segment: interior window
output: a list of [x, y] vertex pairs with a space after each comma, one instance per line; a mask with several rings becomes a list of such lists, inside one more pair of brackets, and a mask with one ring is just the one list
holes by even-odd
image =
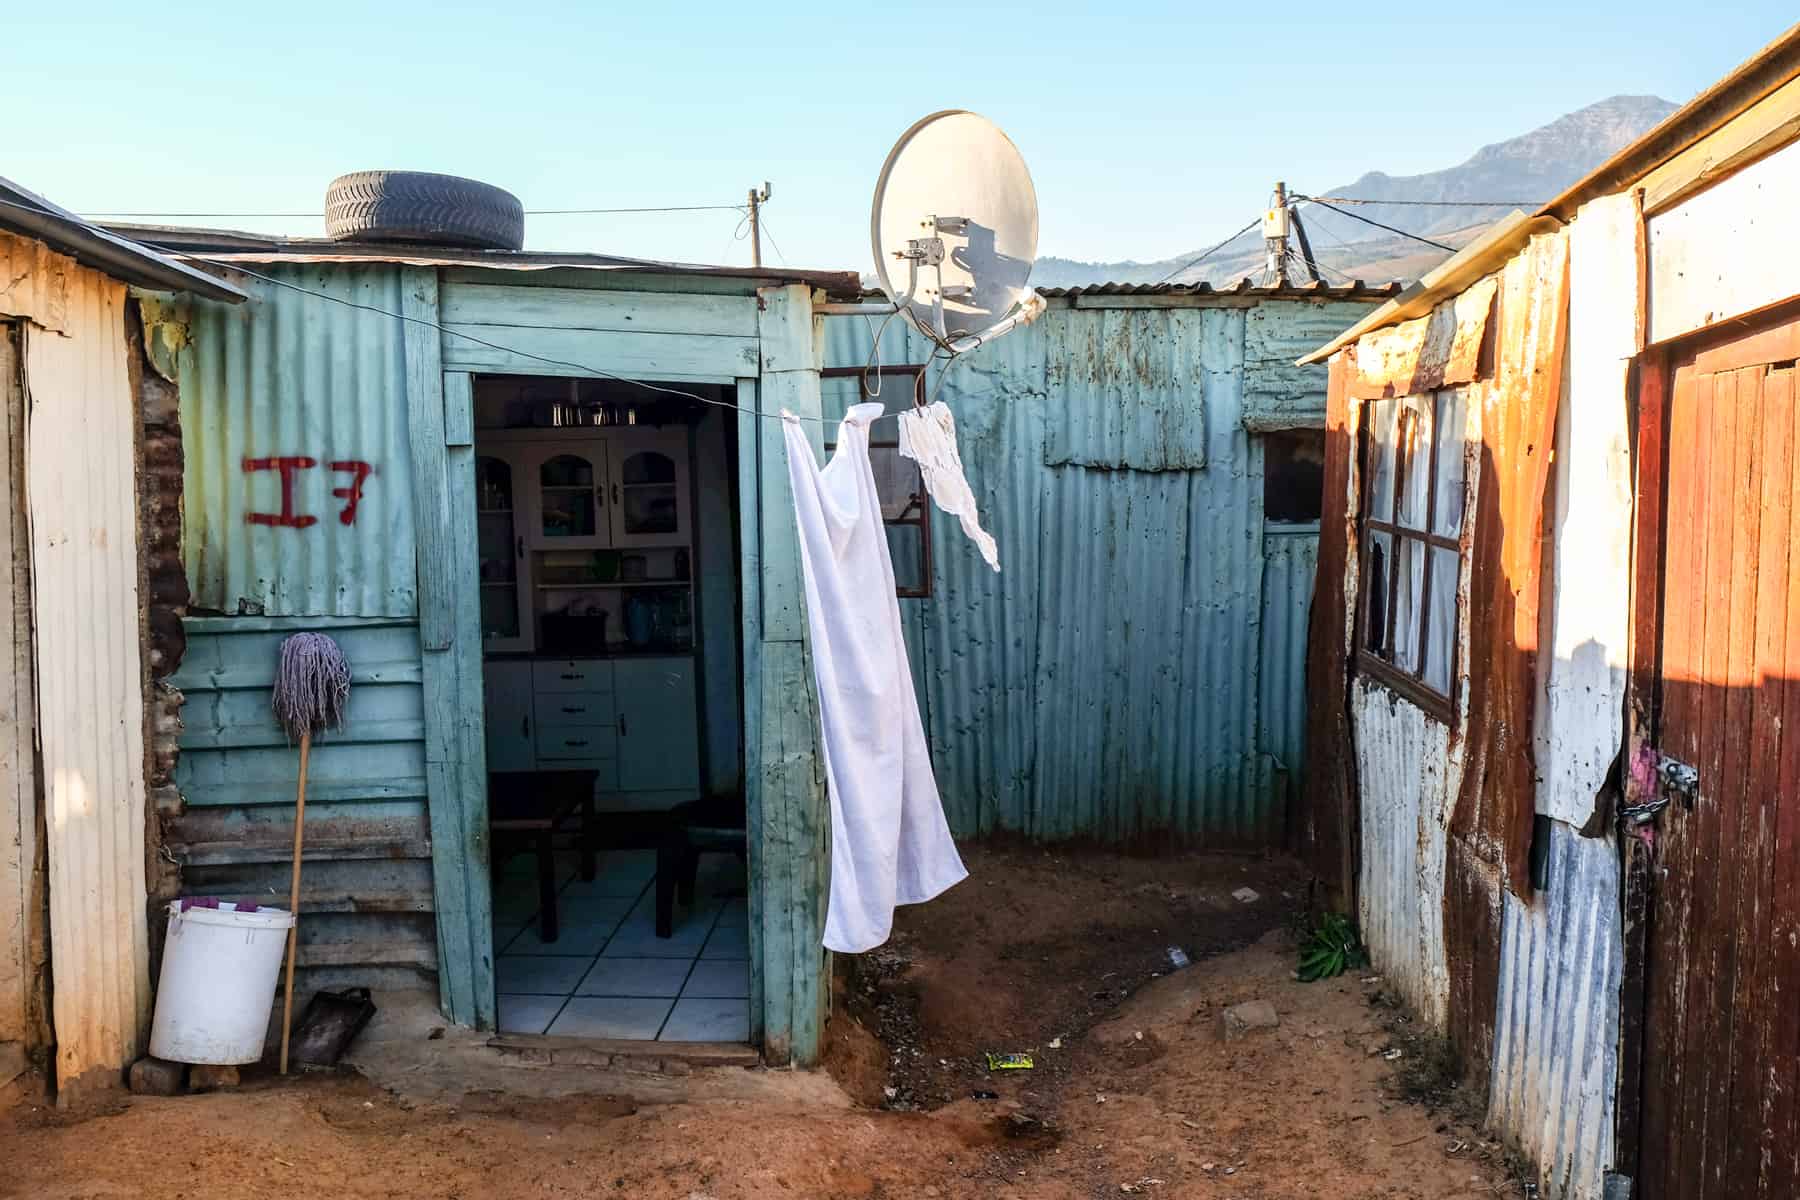
[[1450, 703], [1459, 621], [1460, 538], [1464, 512], [1466, 396], [1460, 388], [1435, 393], [1367, 402], [1364, 411], [1364, 480], [1361, 627], [1358, 644], [1360, 666], [1429, 708], [1447, 714]]
[[1321, 519], [1325, 448], [1324, 431], [1320, 429], [1293, 429], [1263, 434], [1264, 458], [1264, 518], [1266, 522], [1289, 524], [1317, 524]]
[[[899, 598], [929, 598], [932, 578], [929, 504], [917, 463], [899, 454], [897, 428], [893, 420], [878, 421], [871, 431], [870, 457], [889, 545]], [[827, 368], [821, 372], [822, 410], [827, 419], [824, 448], [827, 455], [835, 449], [836, 420], [852, 405], [872, 401], [881, 402], [890, 413], [911, 408], [923, 395], [924, 369], [921, 365], [886, 366], [866, 377], [863, 368]]]

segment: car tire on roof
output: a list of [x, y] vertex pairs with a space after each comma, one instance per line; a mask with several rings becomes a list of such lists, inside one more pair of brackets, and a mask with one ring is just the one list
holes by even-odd
[[518, 251], [523, 245], [523, 212], [520, 200], [505, 190], [473, 180], [434, 173], [406, 171], [365, 171], [339, 176], [326, 189], [325, 232], [332, 240], [423, 243]]

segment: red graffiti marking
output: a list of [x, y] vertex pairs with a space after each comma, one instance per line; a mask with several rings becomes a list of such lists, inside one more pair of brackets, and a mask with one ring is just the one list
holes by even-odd
[[298, 470], [314, 468], [318, 461], [310, 456], [282, 456], [261, 458], [244, 458], [242, 467], [246, 473], [270, 470], [280, 471], [281, 511], [277, 514], [251, 512], [246, 515], [247, 522], [251, 524], [298, 528], [306, 528], [316, 523], [317, 517], [294, 513], [293, 500], [294, 479]]
[[359, 460], [343, 460], [330, 462], [327, 467], [334, 472], [347, 472], [353, 475], [349, 485], [332, 489], [331, 495], [346, 502], [339, 515], [342, 524], [348, 526], [354, 523], [357, 508], [361, 498], [364, 481], [373, 473], [374, 467], [369, 463]]

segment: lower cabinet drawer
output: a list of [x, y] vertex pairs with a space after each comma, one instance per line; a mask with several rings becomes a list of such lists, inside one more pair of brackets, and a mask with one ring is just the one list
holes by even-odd
[[616, 759], [616, 739], [613, 727], [570, 724], [558, 722], [546, 723], [539, 721], [536, 732], [536, 752], [540, 760], [599, 759]]
[[615, 726], [617, 718], [617, 706], [611, 694], [539, 691], [534, 698], [534, 710], [539, 722], [548, 726]]
[[574, 659], [570, 660], [536, 660], [532, 662], [533, 682], [536, 692], [595, 692], [610, 693], [614, 690], [613, 664], [607, 659]]

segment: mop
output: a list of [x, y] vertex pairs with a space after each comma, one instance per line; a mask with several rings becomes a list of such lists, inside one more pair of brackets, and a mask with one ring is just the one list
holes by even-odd
[[286, 638], [281, 644], [272, 700], [274, 714], [290, 738], [298, 736], [300, 747], [290, 904], [295, 920], [289, 927], [287, 944], [279, 1073], [287, 1075], [292, 1011], [305, 805], [310, 748], [314, 731], [342, 727], [350, 686], [350, 668], [340, 648], [330, 636], [314, 633], [299, 633]]

